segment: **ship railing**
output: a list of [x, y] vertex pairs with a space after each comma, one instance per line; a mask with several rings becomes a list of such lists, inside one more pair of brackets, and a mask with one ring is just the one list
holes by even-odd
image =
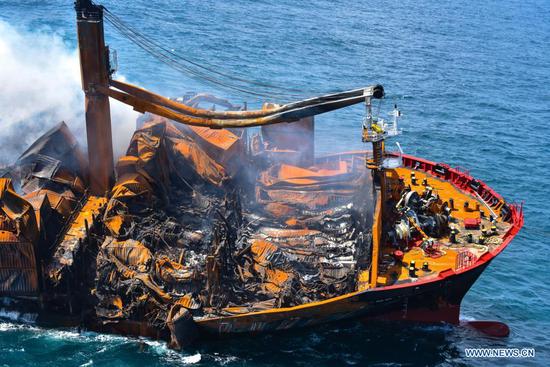
[[461, 166], [455, 166], [454, 169], [469, 176], [470, 176], [470, 170], [467, 169]]
[[388, 136], [387, 132], [379, 133], [372, 131], [368, 131], [363, 134], [363, 140], [366, 142], [377, 142], [383, 140]]
[[477, 261], [477, 257], [470, 251], [469, 250], [465, 250], [458, 253], [458, 255], [456, 259], [455, 268], [457, 271], [472, 266]]
[[514, 235], [523, 226], [524, 222], [524, 215], [523, 210], [524, 202], [518, 202], [520, 203], [515, 203], [509, 204], [509, 208], [510, 212], [511, 220], [513, 224], [515, 230]]
[[403, 162], [404, 166], [414, 169], [424, 171], [429, 173], [444, 180], [449, 181], [459, 188], [463, 190], [477, 195], [495, 212], [501, 211], [501, 215], [504, 220], [510, 220], [510, 212], [509, 207], [502, 197], [482, 181], [472, 177], [468, 171], [461, 168], [451, 167], [447, 164], [430, 162], [419, 158], [403, 155]]

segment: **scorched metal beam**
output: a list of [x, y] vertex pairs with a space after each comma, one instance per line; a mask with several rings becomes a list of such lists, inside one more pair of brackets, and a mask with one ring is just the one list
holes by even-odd
[[114, 169], [111, 124], [109, 98], [96, 89], [101, 86], [108, 87], [109, 83], [109, 71], [108, 52], [104, 40], [103, 17], [103, 8], [94, 4], [89, 0], [78, 0], [74, 3], [77, 16], [77, 26], [82, 82], [82, 87], [85, 93], [85, 111], [89, 165], [88, 177], [92, 194], [102, 196], [111, 188], [114, 178]]

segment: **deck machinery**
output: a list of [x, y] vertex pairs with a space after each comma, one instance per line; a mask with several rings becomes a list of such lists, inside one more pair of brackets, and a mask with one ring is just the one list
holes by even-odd
[[[384, 98], [384, 90], [380, 84], [281, 105], [267, 103], [260, 111], [234, 107], [224, 111], [200, 108], [205, 95], [173, 100], [114, 79], [103, 31], [104, 8], [86, 0], [75, 1], [83, 88], [86, 98], [86, 123], [88, 154], [83, 154], [67, 126], [63, 122], [41, 137], [11, 166], [0, 170], [0, 293], [6, 308], [20, 310], [25, 319], [52, 326], [78, 326], [100, 331], [165, 339], [178, 349], [203, 336], [288, 330], [351, 318], [459, 323], [460, 304], [464, 295], [494, 257], [506, 247], [524, 223], [521, 207], [508, 203], [484, 183], [458, 168], [384, 150], [384, 139], [398, 134], [397, 119], [401, 115], [395, 105], [392, 124], [372, 116], [372, 100]], [[345, 152], [316, 158], [313, 143], [314, 115], [365, 102], [366, 117], [363, 123], [363, 141], [372, 143], [372, 152]], [[120, 100], [143, 114], [125, 155], [114, 165], [109, 98]], [[260, 132], [246, 128], [260, 126]]]

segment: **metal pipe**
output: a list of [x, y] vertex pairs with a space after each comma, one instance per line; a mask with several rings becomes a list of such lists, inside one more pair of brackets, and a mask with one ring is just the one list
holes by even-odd
[[265, 117], [279, 113], [315, 105], [326, 102], [335, 102], [346, 99], [357, 97], [357, 103], [361, 102], [367, 94], [373, 98], [382, 98], [384, 94], [384, 88], [380, 85], [375, 85], [365, 88], [356, 89], [307, 99], [300, 101], [290, 103], [270, 109], [243, 111], [214, 111], [195, 108], [175, 101], [130, 84], [115, 80], [110, 80], [110, 85], [140, 100], [171, 109], [177, 112], [196, 117], [218, 119], [248, 119], [261, 117]]
[[[118, 100], [133, 107], [136, 111], [143, 112], [149, 112], [184, 124], [214, 128], [245, 127], [260, 126], [279, 123], [297, 121], [302, 118], [316, 115], [360, 103], [365, 100], [363, 94], [355, 96], [339, 99], [329, 98], [330, 99], [319, 98], [314, 101], [312, 100], [306, 105], [298, 104], [297, 107], [290, 109], [285, 108], [283, 111], [273, 110], [267, 110], [267, 115], [262, 117], [250, 118], [236, 118], [240, 115], [236, 115], [230, 119], [207, 118], [191, 116], [187, 114], [180, 113], [173, 110], [130, 94], [121, 92], [114, 89], [101, 86], [97, 86], [97, 90], [105, 95]], [[252, 111], [229, 111], [243, 114], [247, 117], [246, 112], [254, 112]]]

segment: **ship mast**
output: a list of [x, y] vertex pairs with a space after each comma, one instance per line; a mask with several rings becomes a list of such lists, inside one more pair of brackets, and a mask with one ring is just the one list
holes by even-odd
[[365, 100], [366, 116], [363, 122], [363, 131], [362, 138], [363, 142], [368, 142], [372, 143], [372, 158], [367, 157], [366, 162], [367, 168], [371, 169], [373, 177], [373, 182], [374, 196], [376, 201], [373, 221], [372, 240], [371, 269], [369, 279], [369, 286], [372, 288], [376, 287], [378, 275], [378, 265], [380, 248], [383, 242], [383, 236], [382, 225], [385, 214], [385, 204], [387, 200], [388, 190], [386, 180], [387, 182], [385, 168], [391, 159], [385, 158], [385, 138], [400, 135], [397, 125], [397, 121], [401, 114], [395, 105], [392, 114], [394, 118], [393, 122], [390, 126], [382, 119], [374, 120], [372, 113], [372, 96], [365, 95]]
[[81, 71], [82, 87], [85, 94], [85, 112], [89, 166], [88, 178], [90, 183], [90, 190], [92, 194], [102, 196], [110, 189], [114, 180], [114, 172], [113, 153], [109, 97], [99, 92], [98, 87], [108, 88], [110, 71], [109, 62], [109, 53], [104, 40], [103, 7], [93, 4], [91, 0], [76, 0], [75, 4]]

